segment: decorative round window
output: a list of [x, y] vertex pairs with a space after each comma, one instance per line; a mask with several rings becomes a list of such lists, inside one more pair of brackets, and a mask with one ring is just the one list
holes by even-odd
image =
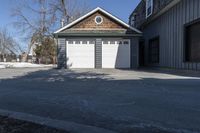
[[100, 16], [96, 16], [95, 19], [96, 24], [101, 24], [103, 22], [103, 18]]

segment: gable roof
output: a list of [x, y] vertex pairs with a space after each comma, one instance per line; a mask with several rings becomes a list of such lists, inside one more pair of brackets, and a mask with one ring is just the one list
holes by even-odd
[[102, 12], [107, 15], [111, 18], [113, 19], [124, 26], [138, 33], [139, 34], [143, 33], [142, 32], [135, 28], [129, 25], [118, 18], [114, 16], [108, 12], [99, 7], [97, 7], [97, 8], [91, 11], [85, 15], [72, 22], [65, 26], [54, 32], [54, 34], [58, 33], [76, 24], [86, 18], [94, 13], [99, 11]]

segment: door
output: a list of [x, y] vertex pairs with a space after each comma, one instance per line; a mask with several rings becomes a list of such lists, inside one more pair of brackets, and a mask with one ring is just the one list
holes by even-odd
[[145, 64], [145, 46], [144, 48], [145, 41], [143, 40], [139, 42], [139, 63], [140, 67], [144, 66]]
[[104, 40], [102, 43], [102, 68], [130, 68], [130, 40]]
[[67, 61], [67, 67], [70, 68], [94, 68], [95, 66], [95, 41], [91, 40], [87, 39], [89, 40], [68, 40], [66, 44], [67, 45], [66, 49]]

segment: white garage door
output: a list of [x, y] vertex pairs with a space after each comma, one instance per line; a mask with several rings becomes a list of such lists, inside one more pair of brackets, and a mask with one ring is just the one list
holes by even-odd
[[91, 40], [68, 40], [67, 43], [66, 52], [67, 50], [67, 67], [70, 68], [94, 68], [95, 66], [95, 42]]
[[107, 40], [109, 41], [104, 40], [102, 44], [102, 68], [130, 68], [130, 40]]

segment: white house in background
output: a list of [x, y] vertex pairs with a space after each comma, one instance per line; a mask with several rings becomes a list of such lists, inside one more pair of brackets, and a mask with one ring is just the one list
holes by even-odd
[[34, 51], [37, 45], [40, 45], [37, 43], [35, 43], [31, 45], [29, 50], [28, 55], [32, 56], [36, 56], [35, 52]]

